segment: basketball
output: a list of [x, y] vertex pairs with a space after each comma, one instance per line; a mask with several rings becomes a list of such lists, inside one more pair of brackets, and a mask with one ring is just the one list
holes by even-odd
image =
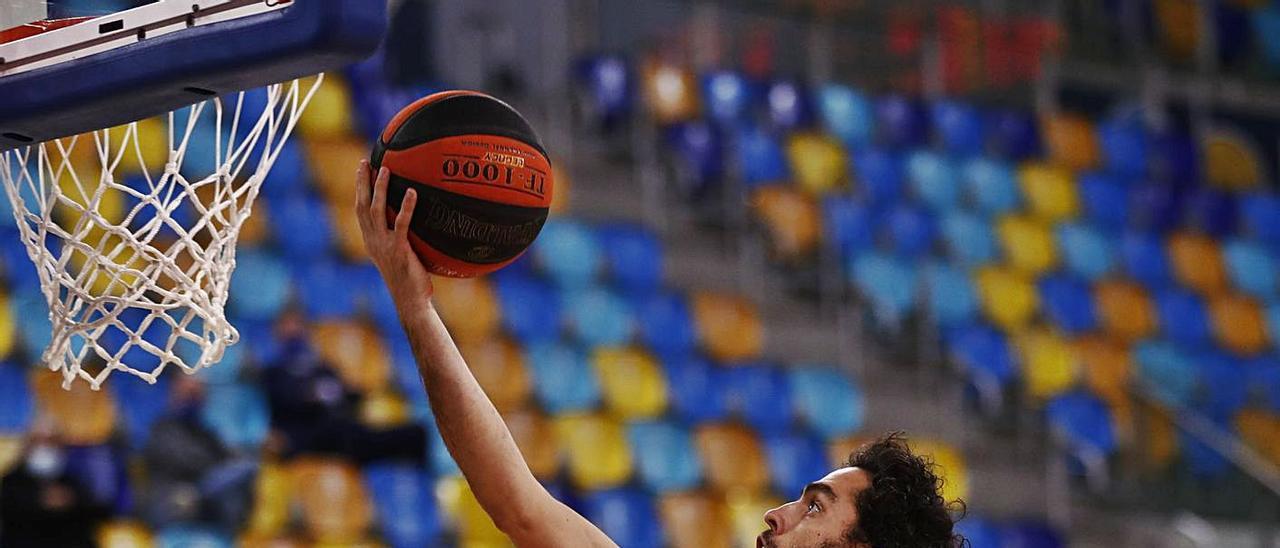
[[389, 123], [374, 146], [371, 163], [375, 170], [385, 166], [391, 171], [387, 190], [388, 220], [393, 220], [408, 188], [415, 189], [419, 199], [410, 224], [409, 242], [430, 273], [459, 278], [479, 276], [501, 269], [519, 257], [537, 237], [548, 216], [554, 184], [549, 158], [530, 124], [511, 106], [486, 94], [468, 91], [450, 91], [433, 94], [404, 107]]

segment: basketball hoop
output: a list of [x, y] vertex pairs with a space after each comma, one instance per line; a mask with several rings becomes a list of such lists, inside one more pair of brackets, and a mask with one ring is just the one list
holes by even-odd
[[[172, 363], [189, 374], [220, 361], [226, 347], [237, 342], [239, 334], [226, 318], [224, 308], [235, 263], [237, 239], [264, 180], [323, 78], [298, 80], [266, 87], [265, 105], [251, 105], [254, 96], [243, 91], [228, 101], [217, 97], [157, 118], [0, 152], [0, 172], [23, 242], [36, 266], [42, 291], [49, 305], [53, 338], [41, 357], [44, 365], [62, 374], [65, 389], [79, 377], [97, 390], [113, 371], [124, 371], [152, 383]], [[127, 178], [124, 167], [140, 168], [140, 175]], [[139, 130], [143, 124], [166, 129], [155, 133]], [[205, 152], [188, 146], [204, 137]], [[213, 166], [212, 172], [191, 172], [198, 165]], [[161, 162], [155, 162], [161, 147], [166, 151]]]

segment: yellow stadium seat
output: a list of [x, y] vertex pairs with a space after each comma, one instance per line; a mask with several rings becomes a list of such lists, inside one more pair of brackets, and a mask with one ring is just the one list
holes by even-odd
[[558, 163], [553, 166], [553, 177], [554, 183], [550, 208], [550, 215], [555, 216], [567, 212], [570, 206], [570, 200], [573, 182], [568, 173], [562, 169]]
[[25, 448], [25, 442], [22, 436], [0, 436], [0, 477], [12, 470], [19, 462], [23, 455]]
[[704, 348], [711, 357], [721, 361], [734, 361], [754, 358], [759, 356], [763, 345], [763, 325], [754, 306], [741, 297], [704, 292], [699, 292], [692, 296], [693, 312], [700, 339]]
[[1280, 466], [1280, 418], [1272, 412], [1256, 409], [1244, 409], [1237, 415], [1234, 422], [1237, 430], [1244, 442], [1264, 457], [1274, 465]]
[[343, 380], [354, 389], [364, 393], [371, 393], [386, 389], [391, 379], [392, 371], [389, 352], [376, 330], [364, 324], [348, 321], [327, 321], [315, 324], [312, 329], [312, 340], [320, 355], [330, 366], [334, 368]]
[[975, 273], [983, 310], [986, 316], [994, 323], [1006, 331], [1014, 331], [1029, 323], [1038, 311], [1039, 303], [1036, 287], [1024, 274], [1008, 268], [990, 266], [982, 268]]
[[540, 479], [547, 480], [553, 479], [560, 471], [560, 457], [557, 446], [554, 428], [550, 422], [538, 412], [528, 409], [503, 413], [504, 420], [532, 473]]
[[1115, 407], [1128, 400], [1128, 387], [1132, 366], [1129, 348], [1125, 344], [1100, 335], [1087, 335], [1076, 340], [1074, 346], [1083, 370], [1085, 382], [1091, 391]]
[[250, 534], [245, 534], [238, 538], [236, 545], [240, 548], [312, 548], [311, 544], [307, 542], [303, 539], [285, 536], [258, 536]]
[[600, 383], [605, 403], [613, 415], [623, 420], [630, 420], [660, 416], [667, 407], [667, 386], [661, 366], [653, 356], [637, 348], [601, 348], [593, 354], [593, 364]]
[[[136, 150], [133, 146], [123, 148], [124, 154], [120, 154], [129, 125], [123, 125], [109, 130], [108, 135], [112, 163], [118, 156], [119, 162], [114, 172], [120, 182], [127, 176], [146, 172], [156, 176], [162, 172], [168, 159], [168, 136], [169, 124], [167, 115], [145, 119], [137, 122], [137, 136], [129, 139], [139, 145]], [[85, 135], [76, 143], [76, 154], [87, 153], [96, 165], [101, 166], [101, 161], [97, 159], [96, 145], [92, 135]], [[176, 131], [185, 131], [186, 119], [175, 117]], [[212, 111], [210, 106], [206, 106], [201, 119], [212, 120]]]
[[313, 181], [327, 201], [337, 207], [344, 205], [350, 210], [354, 204], [355, 173], [360, 161], [369, 159], [370, 147], [361, 137], [334, 135], [324, 139], [303, 139], [299, 141], [303, 145]]
[[1214, 240], [1207, 236], [1185, 232], [1172, 234], [1168, 242], [1168, 249], [1176, 279], [1182, 284], [1206, 296], [1213, 296], [1223, 293], [1227, 287], [1227, 276], [1219, 246]]
[[727, 493], [726, 504], [736, 546], [754, 546], [758, 535], [768, 527], [763, 519], [765, 512], [786, 502], [781, 499], [767, 494], [763, 491], [750, 491], [740, 490]]
[[1058, 113], [1044, 116], [1042, 120], [1042, 133], [1051, 158], [1054, 163], [1075, 171], [1093, 169], [1100, 164], [1100, 152], [1092, 124], [1082, 116], [1066, 113]]
[[706, 492], [686, 492], [663, 495], [657, 503], [664, 529], [673, 548], [729, 548], [733, 546], [728, 509], [722, 498]]
[[237, 245], [252, 246], [257, 246], [266, 242], [270, 233], [269, 206], [265, 197], [259, 196], [255, 201], [250, 214], [243, 222]]
[[1213, 299], [1210, 304], [1213, 331], [1216, 341], [1223, 347], [1239, 355], [1255, 355], [1270, 347], [1267, 329], [1261, 308], [1252, 298], [1236, 294], [1227, 294]]
[[1022, 358], [1022, 374], [1024, 385], [1028, 395], [1041, 402], [1072, 388], [1078, 379], [1079, 367], [1075, 353], [1070, 343], [1048, 329], [1034, 329], [1015, 336], [1014, 343]]
[[1020, 271], [1033, 276], [1037, 276], [1054, 267], [1057, 263], [1057, 250], [1051, 228], [1031, 217], [1020, 215], [1011, 215], [998, 220], [997, 230], [1003, 252], [1008, 263]]
[[768, 469], [762, 448], [755, 432], [741, 425], [727, 424], [706, 424], [698, 427], [695, 432], [695, 440], [698, 451], [701, 456], [708, 483], [712, 487], [726, 491], [762, 492], [768, 489], [769, 479]]
[[1167, 411], [1144, 405], [1142, 413], [1142, 426], [1144, 434], [1143, 461], [1147, 466], [1154, 470], [1161, 470], [1168, 466], [1179, 453], [1179, 445], [1175, 425]]
[[390, 428], [407, 424], [412, 418], [409, 404], [397, 393], [387, 390], [382, 390], [366, 395], [360, 405], [359, 412], [360, 422], [374, 428]]
[[861, 435], [853, 435], [834, 439], [829, 442], [827, 448], [828, 462], [833, 468], [843, 466], [847, 461], [849, 456], [865, 444], [874, 440], [873, 438]]
[[6, 358], [12, 353], [16, 340], [16, 324], [9, 295], [5, 291], [0, 291], [0, 358]]
[[277, 462], [264, 462], [255, 481], [254, 502], [246, 527], [246, 532], [249, 536], [266, 538], [274, 537], [283, 533], [290, 520], [290, 508], [293, 495], [291, 477], [287, 470]]
[[1047, 224], [1075, 218], [1079, 212], [1079, 202], [1076, 183], [1071, 172], [1063, 167], [1038, 163], [1025, 165], [1020, 171], [1020, 183], [1030, 211], [1036, 217]]
[[93, 391], [87, 383], [76, 381], [69, 390], [63, 390], [61, 375], [44, 370], [36, 370], [31, 373], [33, 377], [32, 384], [40, 415], [50, 419], [56, 432], [60, 434], [63, 442], [72, 445], [99, 445], [107, 442], [113, 432], [117, 416], [117, 408], [109, 390]]
[[490, 281], [486, 278], [459, 279], [440, 277], [434, 277], [433, 282], [435, 290], [434, 301], [452, 336], [459, 341], [481, 340], [495, 337], [500, 327], [500, 309], [496, 294]]
[[[338, 250], [344, 258], [356, 262], [364, 262], [368, 260], [368, 255], [360, 231], [357, 214], [351, 204], [328, 201], [327, 207], [334, 226], [334, 231]], [[267, 208], [261, 208], [255, 205], [255, 217], [257, 210]]]
[[1149, 297], [1144, 288], [1133, 282], [1121, 280], [1106, 280], [1095, 285], [1095, 307], [1101, 325], [1106, 333], [1120, 340], [1127, 341], [1134, 341], [1148, 337], [1156, 331], [1156, 317]]
[[[351, 118], [352, 100], [348, 85], [340, 75], [331, 72], [324, 76], [324, 80], [313, 96], [305, 114], [299, 119], [297, 129], [301, 138], [308, 141], [324, 140], [344, 137], [355, 133]], [[303, 89], [309, 89], [314, 82], [314, 77], [309, 77], [299, 82]]]
[[659, 125], [667, 125], [690, 119], [696, 116], [699, 108], [696, 84], [692, 73], [669, 64], [652, 61], [645, 63], [642, 73], [645, 103]]
[[829, 136], [820, 133], [807, 131], [794, 133], [787, 141], [786, 150], [791, 170], [799, 187], [806, 192], [813, 195], [819, 195], [838, 190], [846, 185], [847, 155], [840, 142]]
[[97, 543], [100, 548], [149, 548], [155, 544], [150, 530], [142, 524], [134, 521], [112, 521], [100, 527], [97, 533]]
[[592, 490], [618, 486], [626, 482], [632, 474], [632, 460], [624, 429], [621, 423], [602, 416], [574, 414], [555, 417], [554, 427], [561, 451], [565, 455], [570, 477], [577, 488]]
[[790, 187], [774, 186], [767, 186], [754, 191], [751, 201], [756, 216], [767, 228], [772, 253], [775, 259], [781, 262], [800, 262], [811, 257], [817, 247], [822, 230], [819, 210], [817, 205], [812, 198]]
[[[138, 279], [136, 274], [122, 272], [116, 267], [140, 270], [143, 266], [144, 259], [131, 249], [123, 245], [123, 237], [95, 227], [89, 229], [87, 235], [80, 240], [95, 249], [119, 250], [113, 253], [88, 255], [77, 249], [65, 248], [64, 253], [70, 253], [69, 261], [72, 266], [70, 271], [73, 276], [83, 276], [89, 281], [90, 293], [97, 296], [120, 296], [137, 285]], [[176, 258], [179, 268], [186, 269], [190, 263], [190, 255], [183, 253]], [[161, 279], [159, 283], [164, 287], [168, 279]], [[158, 248], [168, 250], [163, 244], [158, 244]]]
[[1156, 24], [1156, 30], [1160, 44], [1165, 53], [1178, 60], [1184, 61], [1193, 60], [1201, 34], [1200, 23], [1196, 0], [1154, 0], [1153, 7]]
[[373, 509], [359, 470], [351, 463], [335, 459], [305, 458], [290, 464], [290, 474], [302, 512], [303, 523], [310, 537], [317, 542], [338, 543], [352, 543], [362, 539], [373, 518]]
[[521, 409], [529, 399], [531, 390], [531, 380], [521, 352], [510, 340], [500, 337], [494, 337], [485, 340], [469, 341], [460, 341], [459, 346], [460, 351], [472, 372], [498, 410], [505, 411]]
[[318, 542], [312, 545], [312, 548], [385, 548], [386, 545], [376, 540], [366, 538], [354, 541], [330, 542]]
[[439, 479], [436, 486], [436, 496], [444, 515], [452, 521], [460, 538], [459, 547], [476, 548], [512, 547], [510, 540], [501, 532], [482, 508], [464, 478], [460, 476], [452, 476]]
[[1208, 133], [1201, 142], [1204, 157], [1206, 175], [1209, 182], [1216, 187], [1228, 190], [1242, 190], [1256, 187], [1262, 181], [1262, 169], [1256, 149], [1244, 136], [1236, 132], [1218, 129]]
[[937, 472], [944, 481], [942, 495], [947, 502], [968, 498], [970, 486], [969, 473], [966, 462], [962, 454], [953, 446], [939, 440], [917, 439], [908, 442], [914, 453], [929, 457], [937, 466]]

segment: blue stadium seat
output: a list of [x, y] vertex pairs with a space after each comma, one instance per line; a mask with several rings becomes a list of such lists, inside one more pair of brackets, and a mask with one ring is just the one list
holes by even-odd
[[428, 433], [428, 454], [430, 470], [439, 478], [451, 476], [461, 476], [461, 471], [457, 464], [449, 453], [443, 439], [434, 424], [429, 422]]
[[1280, 412], [1280, 359], [1273, 357], [1263, 357], [1250, 360], [1245, 367], [1248, 379], [1247, 386], [1256, 396], [1258, 402], [1267, 410], [1273, 413]]
[[915, 258], [928, 254], [932, 251], [937, 232], [935, 219], [926, 209], [902, 203], [887, 211], [882, 221], [884, 233], [883, 239], [894, 253], [902, 257]]
[[11, 362], [0, 362], [0, 436], [11, 436], [25, 434], [30, 426], [35, 414], [35, 401], [27, 377], [27, 370], [17, 363]]
[[1265, 322], [1267, 326], [1268, 334], [1272, 341], [1280, 341], [1280, 302], [1273, 302], [1268, 305], [1265, 311]]
[[1152, 135], [1149, 144], [1150, 166], [1149, 172], [1154, 180], [1167, 184], [1182, 186], [1195, 183], [1201, 176], [1199, 155], [1200, 151], [1199, 144], [1187, 133], [1179, 131], [1165, 131]]
[[1181, 189], [1165, 183], [1149, 182], [1142, 182], [1134, 184], [1129, 193], [1128, 209], [1131, 213], [1131, 225], [1150, 232], [1163, 233], [1170, 231], [1181, 223], [1186, 193]]
[[1055, 326], [1069, 334], [1084, 334], [1097, 328], [1097, 319], [1094, 308], [1091, 288], [1087, 281], [1063, 273], [1054, 273], [1041, 278], [1038, 283], [1039, 292], [1042, 309]]
[[[246, 359], [264, 367], [273, 366], [280, 353], [280, 342], [276, 337], [272, 321], [239, 319], [234, 317], [229, 319], [241, 334], [241, 341], [236, 346], [244, 346], [243, 351]], [[188, 352], [194, 351], [190, 347], [186, 347]]]
[[[1185, 430], [1179, 429], [1179, 442], [1184, 462], [1193, 475], [1203, 479], [1214, 479], [1221, 478], [1231, 467], [1230, 462], [1217, 451], [1207, 445], [1198, 437], [1191, 435]], [[1223, 431], [1232, 431], [1232, 425], [1229, 421], [1215, 420], [1216, 426]]]
[[774, 491], [788, 497], [799, 497], [805, 485], [822, 477], [831, 471], [823, 443], [816, 438], [797, 432], [763, 436], [764, 445], [769, 467], [769, 473]]
[[967, 194], [976, 209], [985, 215], [995, 217], [1011, 212], [1020, 206], [1021, 200], [1018, 182], [1013, 170], [1008, 164], [986, 158], [978, 157], [967, 162], [962, 169], [962, 175]]
[[767, 118], [773, 129], [783, 132], [809, 126], [814, 122], [814, 107], [811, 102], [809, 89], [797, 82], [785, 80], [775, 80], [766, 86], [764, 98]]
[[1280, 280], [1277, 276], [1277, 262], [1271, 250], [1247, 240], [1231, 239], [1225, 243], [1223, 252], [1229, 274], [1235, 287], [1241, 291], [1264, 300], [1269, 300], [1277, 296], [1277, 284], [1280, 284]]
[[531, 251], [538, 266], [551, 280], [561, 287], [579, 287], [587, 285], [596, 279], [604, 259], [600, 243], [593, 230], [581, 223], [572, 220], [552, 219], [545, 224]]
[[960, 195], [959, 176], [959, 169], [951, 160], [939, 154], [922, 149], [910, 155], [907, 162], [907, 171], [912, 190], [916, 197], [936, 213], [944, 213], [956, 207]]
[[584, 494], [582, 501], [583, 515], [599, 526], [601, 530], [622, 548], [659, 548], [663, 546], [664, 535], [662, 525], [653, 506], [653, 499], [644, 492], [627, 488], [619, 488]]
[[661, 242], [654, 234], [637, 225], [619, 223], [600, 227], [597, 232], [609, 271], [611, 279], [621, 289], [628, 292], [645, 292], [655, 289], [661, 284], [663, 272], [663, 250]]
[[1212, 14], [1215, 27], [1214, 36], [1216, 40], [1215, 48], [1219, 62], [1228, 65], [1234, 64], [1254, 51], [1256, 41], [1253, 33], [1254, 27], [1251, 23], [1251, 15], [1256, 8], [1254, 6], [1236, 5], [1228, 3], [1218, 3], [1212, 5]]
[[973, 267], [992, 262], [996, 259], [998, 252], [995, 236], [989, 223], [977, 215], [960, 211], [955, 211], [943, 218], [941, 222], [942, 237], [946, 243], [948, 254], [952, 260], [966, 267]]
[[236, 254], [236, 269], [231, 280], [228, 301], [228, 308], [231, 313], [241, 317], [264, 320], [276, 317], [283, 309], [289, 300], [291, 292], [291, 281], [288, 268], [275, 254], [264, 250], [252, 248], [240, 248]]
[[876, 100], [876, 125], [881, 140], [890, 146], [899, 147], [916, 147], [926, 144], [930, 131], [928, 114], [921, 102], [899, 95], [885, 95]]
[[1086, 217], [1094, 224], [1114, 230], [1124, 229], [1129, 221], [1129, 208], [1128, 188], [1120, 178], [1112, 174], [1099, 171], [1081, 173], [1078, 178], [1079, 195], [1083, 204]]
[[1105, 457], [1110, 455], [1116, 450], [1116, 437], [1113, 427], [1112, 418], [1106, 403], [1093, 395], [1079, 390], [1061, 395], [1048, 402], [1046, 406], [1046, 418], [1052, 429], [1058, 433], [1066, 443], [1069, 451], [1088, 468], [1104, 463], [1091, 462], [1091, 455]]
[[99, 504], [110, 507], [114, 513], [121, 514], [131, 512], [135, 503], [134, 494], [126, 468], [124, 458], [113, 445], [66, 446], [65, 465], [67, 474], [79, 481], [92, 498]]
[[865, 418], [865, 396], [848, 376], [837, 370], [818, 366], [792, 367], [788, 372], [790, 399], [795, 409], [796, 416], [803, 421], [816, 433], [826, 439], [831, 439], [852, 434], [861, 429]]
[[234, 544], [231, 538], [225, 534], [210, 528], [181, 525], [173, 525], [160, 529], [157, 533], [155, 539], [155, 548], [232, 548]]
[[890, 256], [877, 253], [868, 253], [854, 258], [850, 270], [854, 284], [866, 299], [870, 301], [878, 318], [889, 323], [895, 323], [904, 318], [915, 306], [917, 295], [917, 271], [912, 263]]
[[989, 326], [981, 323], [975, 323], [949, 331], [946, 341], [948, 353], [953, 361], [967, 372], [981, 381], [997, 388], [1005, 386], [1016, 374], [1018, 366], [1011, 346], [1004, 334]]
[[786, 181], [790, 178], [789, 163], [777, 136], [758, 127], [747, 127], [736, 133], [735, 150], [735, 162], [744, 186], [751, 188], [768, 184], [778, 184]]
[[1155, 302], [1159, 317], [1159, 324], [1165, 336], [1174, 342], [1190, 347], [1196, 347], [1209, 344], [1211, 335], [1208, 313], [1204, 303], [1199, 296], [1188, 290], [1176, 287], [1168, 287], [1155, 292]]
[[135, 450], [144, 448], [154, 422], [163, 417], [169, 408], [170, 388], [172, 375], [182, 374], [177, 371], [172, 371], [159, 377], [155, 385], [148, 384], [143, 380], [131, 375], [123, 375], [113, 376], [108, 388], [112, 393], [118, 409], [117, 421], [122, 424], [130, 447]]
[[1267, 3], [1253, 10], [1253, 34], [1258, 37], [1259, 50], [1265, 60], [1272, 70], [1280, 66], [1280, 6], [1273, 3]]
[[819, 112], [827, 130], [841, 140], [846, 146], [851, 148], [864, 146], [870, 142], [874, 136], [875, 122], [871, 104], [863, 94], [848, 87], [837, 84], [828, 84], [819, 90], [818, 102]]
[[555, 340], [560, 336], [561, 326], [560, 298], [557, 291], [551, 286], [538, 279], [517, 273], [503, 271], [492, 276], [502, 312], [501, 317], [502, 325], [512, 336], [526, 344], [541, 340]]
[[1000, 157], [1010, 161], [1017, 161], [1038, 155], [1041, 151], [1040, 132], [1033, 115], [1023, 110], [1007, 109], [988, 112], [986, 125], [993, 151]]
[[1198, 383], [1196, 366], [1194, 357], [1170, 342], [1157, 340], [1150, 340], [1137, 345], [1134, 355], [1138, 366], [1138, 378], [1158, 397], [1168, 405], [1183, 406], [1191, 402]]
[[[130, 308], [121, 312], [118, 317], [119, 326], [114, 324], [107, 327], [99, 337], [98, 342], [104, 349], [113, 354], [119, 352], [134, 334], [140, 335], [142, 339], [158, 347], [164, 348], [173, 329], [165, 321], [151, 321], [145, 330], [139, 331], [148, 315], [140, 309]], [[140, 371], [151, 371], [160, 365], [160, 358], [148, 352], [139, 345], [135, 344], [122, 356], [121, 361]], [[122, 330], [120, 326], [136, 333], [130, 334]]]
[[947, 327], [963, 324], [973, 320], [978, 313], [979, 305], [977, 292], [968, 273], [959, 267], [943, 262], [933, 262], [923, 270], [924, 284], [929, 311], [933, 321], [940, 326]]
[[1211, 417], [1215, 417], [1228, 422], [1246, 405], [1249, 393], [1248, 376], [1245, 368], [1247, 364], [1243, 360], [1221, 351], [1211, 350], [1199, 355], [1196, 361], [1199, 371], [1198, 376], [1201, 388], [1196, 407]]
[[1216, 238], [1224, 237], [1235, 232], [1238, 216], [1237, 203], [1234, 195], [1221, 191], [1202, 187], [1192, 190], [1187, 197], [1185, 205], [1186, 209], [1185, 219], [1190, 225]]
[[940, 100], [931, 105], [932, 124], [941, 141], [943, 148], [950, 153], [962, 156], [970, 156], [983, 153], [986, 147], [985, 136], [985, 122], [983, 114], [974, 106], [960, 101]]
[[52, 338], [52, 326], [50, 322], [48, 305], [38, 286], [25, 288], [19, 291], [12, 297], [11, 304], [17, 324], [22, 343], [26, 350], [34, 355], [39, 355], [48, 345]]
[[265, 396], [258, 387], [246, 384], [208, 385], [204, 404], [201, 410], [202, 423], [213, 432], [229, 447], [243, 449], [254, 449], [260, 447], [267, 435], [270, 425], [269, 412]]
[[605, 128], [611, 128], [628, 119], [634, 107], [634, 77], [626, 61], [618, 56], [604, 55], [585, 59], [579, 62], [576, 68], [577, 78], [584, 91], [583, 100], [591, 115]]
[[1139, 114], [1127, 108], [1127, 111], [1102, 122], [1098, 127], [1097, 131], [1106, 165], [1109, 171], [1128, 177], [1140, 177], [1145, 175], [1148, 169], [1147, 133]]
[[1251, 235], [1269, 245], [1274, 249], [1280, 249], [1280, 196], [1270, 192], [1241, 195], [1240, 210], [1244, 229]]
[[590, 348], [625, 344], [631, 340], [635, 331], [635, 323], [634, 314], [626, 300], [614, 293], [602, 287], [593, 287], [566, 291], [562, 294], [561, 309], [565, 315], [565, 322], [570, 332], [583, 344]]
[[1032, 521], [1025, 521], [1007, 525], [1002, 532], [1001, 548], [1064, 548], [1066, 544], [1058, 533], [1045, 523]]
[[856, 175], [857, 192], [873, 206], [881, 206], [895, 203], [899, 200], [902, 193], [904, 170], [900, 156], [889, 150], [877, 147], [869, 147], [856, 150], [852, 156], [853, 170]]
[[[0, 265], [3, 265], [5, 280], [11, 290], [32, 289], [39, 292], [39, 274], [29, 256], [26, 246], [19, 237], [9, 234], [0, 245]], [[10, 216], [10, 224], [13, 218]]]
[[542, 408], [548, 412], [554, 414], [594, 409], [600, 402], [600, 389], [594, 370], [583, 353], [566, 345], [549, 341], [538, 341], [530, 344], [526, 349], [526, 360], [534, 381], [534, 391]]
[[678, 123], [668, 128], [665, 135], [666, 141], [679, 176], [677, 180], [688, 194], [696, 198], [701, 196], [721, 182], [726, 169], [724, 140], [720, 130], [708, 121], [699, 119]]
[[1172, 266], [1163, 241], [1158, 235], [1140, 231], [1126, 231], [1121, 238], [1120, 251], [1126, 270], [1131, 277], [1152, 289], [1162, 288], [1172, 283]]
[[1091, 225], [1079, 223], [1065, 223], [1059, 225], [1056, 230], [1060, 254], [1067, 269], [1073, 273], [1092, 281], [1097, 281], [1111, 272], [1115, 263], [1116, 249], [1116, 237]]
[[968, 541], [969, 548], [1002, 548], [1001, 530], [998, 525], [984, 518], [974, 515], [970, 512], [954, 525], [954, 530]]
[[789, 392], [778, 388], [784, 387], [787, 380], [784, 372], [772, 365], [755, 363], [722, 368], [720, 376], [725, 403], [730, 410], [762, 434], [782, 432], [790, 427], [792, 418], [792, 409]]
[[365, 482], [374, 504], [376, 519], [383, 536], [392, 548], [406, 548], [433, 545], [442, 529], [432, 481], [426, 472], [418, 467], [401, 464], [384, 464], [374, 463], [364, 469]]
[[689, 308], [684, 295], [672, 292], [658, 292], [652, 294], [636, 298], [633, 306], [636, 313], [636, 320], [640, 340], [659, 357], [664, 358], [682, 356], [692, 351], [697, 343], [697, 334]]
[[318, 197], [304, 193], [295, 193], [286, 197], [268, 202], [269, 220], [279, 248], [286, 259], [296, 263], [307, 263], [327, 255], [333, 248], [333, 224], [326, 204]]
[[736, 126], [745, 122], [749, 114], [754, 99], [752, 86], [742, 74], [729, 70], [716, 70], [704, 74], [701, 78], [701, 97], [707, 115], [718, 124], [727, 127]]
[[329, 259], [324, 259], [294, 266], [293, 270], [297, 297], [308, 318], [316, 321], [353, 318], [357, 310], [357, 302], [360, 296], [357, 286], [352, 283], [357, 279], [352, 275], [353, 268]]
[[875, 231], [877, 215], [874, 211], [858, 199], [851, 196], [829, 196], [823, 200], [823, 225], [827, 240], [844, 258], [870, 248], [875, 242]]
[[672, 421], [643, 421], [629, 424], [628, 437], [635, 462], [635, 470], [640, 483], [651, 492], [658, 493], [687, 490], [697, 487], [702, 480], [701, 463], [691, 435], [688, 429]]
[[[290, 139], [285, 142], [276, 157], [275, 163], [263, 183], [261, 193], [269, 201], [280, 199], [285, 199], [292, 194], [306, 191], [308, 182], [312, 180], [309, 166], [299, 140]], [[261, 153], [251, 156], [249, 165], [254, 165]], [[256, 150], [260, 150], [263, 146], [260, 144]], [[256, 112], [262, 112], [260, 107]]]
[[694, 354], [679, 357], [663, 358], [663, 367], [668, 386], [669, 406], [678, 417], [690, 423], [703, 423], [721, 420], [727, 415], [728, 409], [720, 383], [719, 370], [704, 358]]

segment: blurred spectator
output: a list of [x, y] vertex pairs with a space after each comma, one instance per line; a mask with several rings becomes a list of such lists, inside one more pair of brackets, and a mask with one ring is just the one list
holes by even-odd
[[150, 480], [143, 508], [146, 519], [156, 525], [197, 522], [210, 523], [229, 530], [239, 529], [251, 510], [253, 498], [252, 488], [258, 465], [251, 458], [238, 456], [201, 422], [200, 410], [204, 400], [204, 387], [197, 378], [175, 374], [167, 415], [154, 424], [142, 456]]
[[60, 548], [91, 547], [97, 527], [109, 516], [109, 508], [96, 502], [87, 488], [68, 472], [66, 451], [49, 421], [41, 419], [31, 428], [23, 461], [0, 480], [0, 546], [8, 548], [45, 547], [56, 546]]
[[415, 424], [385, 428], [373, 428], [358, 421], [358, 410], [362, 395], [344, 382], [335, 370], [323, 361], [308, 341], [308, 326], [297, 312], [285, 312], [277, 323], [277, 336], [281, 342], [280, 353], [264, 373], [264, 385], [268, 396], [275, 441], [286, 458], [304, 454], [338, 455], [347, 457], [361, 464], [388, 459], [403, 460], [425, 465], [426, 459], [427, 433], [421, 425]]

